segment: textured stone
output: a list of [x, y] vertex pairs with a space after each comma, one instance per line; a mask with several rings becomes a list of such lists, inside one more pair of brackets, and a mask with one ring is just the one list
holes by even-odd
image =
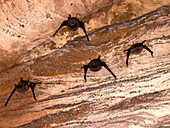
[[19, 64], [32, 59], [36, 58], [54, 51], [45, 47], [45, 46], [37, 50], [37, 54], [29, 58], [23, 59], [28, 53], [40, 45], [49, 45], [51, 41], [55, 43], [55, 48], [61, 47], [69, 40], [75, 37], [80, 36], [84, 36], [83, 31], [79, 29], [77, 33], [68, 33], [70, 34], [62, 33], [68, 31], [64, 28], [56, 37], [52, 38], [51, 36], [65, 18], [66, 19], [69, 13], [80, 18], [86, 23], [86, 27], [88, 32], [92, 32], [97, 29], [103, 26], [115, 23], [124, 21], [142, 15], [163, 5], [169, 2], [162, 0], [156, 0], [152, 1], [148, 0], [145, 3], [141, 1], [121, 0], [114, 0], [116, 1], [108, 0], [84, 0], [80, 1], [74, 0], [69, 1], [55, 0], [42, 1], [42, 0], [37, 1], [31, 0], [7, 0], [5, 1], [0, 1], [0, 16], [1, 14], [0, 23], [0, 53], [1, 51], [0, 59], [1, 57], [0, 66], [0, 71], [7, 69], [15, 65], [15, 64]]
[[[161, 0], [144, 1], [118, 0], [113, 1], [107, 0], [85, 0], [79, 1], [75, 0], [65, 1], [51, 0], [45, 1], [39, 0], [35, 1], [31, 0], [22, 0], [4, 1], [0, 0], [0, 13], [1, 17], [0, 22], [0, 77], [0, 127], [28, 127], [32, 128], [43, 127], [55, 127], [68, 128], [93, 127], [114, 128], [119, 127], [123, 128], [140, 127], [147, 127], [156, 128], [169, 127], [170, 121], [170, 71], [170, 44], [170, 34], [169, 18], [170, 6], [167, 1]], [[89, 37], [91, 41], [87, 41], [81, 28], [76, 32], [70, 32], [64, 27], [53, 39], [51, 36], [55, 31], [64, 19], [66, 19], [69, 13], [82, 19], [85, 23]], [[16, 92], [11, 99], [6, 108], [4, 105], [14, 87], [19, 81], [21, 76], [24, 80], [30, 77], [30, 81], [38, 82], [39, 83], [35, 88], [35, 93], [38, 101], [35, 101], [32, 96], [31, 89], [24, 94]], [[103, 68], [98, 72], [92, 72], [88, 70], [86, 83], [83, 78], [84, 73], [80, 66], [88, 63], [92, 59], [96, 58], [100, 55], [117, 77], [116, 81], [108, 71]], [[131, 55], [129, 59], [129, 67], [125, 67], [126, 55], [123, 50], [128, 48], [134, 43], [141, 42], [144, 40], [148, 40], [144, 43], [154, 52], [154, 58], [144, 49], [140, 55]], [[160, 7], [165, 4], [167, 6]]]

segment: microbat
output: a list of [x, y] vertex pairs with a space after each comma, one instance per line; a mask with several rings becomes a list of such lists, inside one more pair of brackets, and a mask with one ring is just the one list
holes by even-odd
[[22, 93], [26, 92], [29, 88], [30, 87], [32, 91], [34, 99], [37, 100], [35, 96], [34, 90], [35, 86], [37, 83], [32, 82], [28, 80], [24, 80], [21, 78], [19, 83], [17, 84], [15, 84], [15, 88], [14, 89], [11, 93], [11, 94], [5, 104], [5, 108], [6, 107], [10, 99], [14, 93], [16, 91]]
[[76, 31], [79, 27], [82, 28], [86, 36], [88, 41], [89, 41], [88, 35], [87, 35], [84, 23], [77, 18], [75, 17], [71, 17], [71, 15], [69, 15], [68, 20], [64, 20], [61, 25], [58, 29], [53, 35], [53, 38], [59, 30], [64, 26], [67, 26], [69, 30], [74, 31]]
[[142, 44], [147, 40], [142, 41], [144, 42], [133, 44], [129, 49], [123, 50], [125, 51], [123, 52], [128, 51], [127, 54], [126, 64], [128, 68], [128, 60], [131, 52], [133, 54], [138, 54], [142, 52], [143, 48], [150, 52], [153, 58], [153, 52], [145, 45]]
[[95, 72], [99, 71], [102, 67], [103, 66], [113, 75], [116, 80], [116, 77], [113, 73], [108, 67], [105, 62], [104, 62], [100, 60], [100, 56], [96, 59], [94, 59], [90, 61], [87, 65], [85, 65], [82, 67], [80, 68], [84, 68], [84, 78], [86, 82], [86, 74], [89, 67], [91, 71]]

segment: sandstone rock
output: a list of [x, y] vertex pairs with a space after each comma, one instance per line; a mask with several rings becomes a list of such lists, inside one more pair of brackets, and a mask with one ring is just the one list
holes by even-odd
[[[52, 0], [44, 1], [23, 0], [5, 1], [0, 0], [0, 12], [1, 16], [0, 23], [0, 60], [0, 69], [1, 73], [0, 82], [0, 127], [28, 127], [32, 128], [43, 127], [59, 127], [64, 128], [79, 127], [105, 127], [103, 128], [118, 127], [124, 128], [133, 127], [150, 127], [156, 128], [169, 127], [170, 121], [170, 83], [169, 79], [170, 73], [170, 50], [169, 42], [170, 36], [169, 17], [170, 7], [167, 1], [160, 0], [146, 1], [117, 0], [115, 1], [108, 0], [102, 1], [103, 0], [63, 1]], [[51, 36], [64, 19], [66, 19], [69, 13], [82, 19], [85, 23], [91, 41], [88, 42], [81, 29], [73, 33], [64, 28], [53, 38]], [[40, 83], [35, 88], [36, 96], [38, 100], [37, 103], [32, 97], [31, 89], [24, 94], [16, 92], [11, 99], [7, 107], [3, 106], [15, 85], [19, 81], [21, 76], [26, 80], [30, 76], [32, 81]], [[88, 71], [86, 84], [83, 77], [84, 73], [80, 66], [88, 63], [90, 59], [97, 58], [100, 54], [102, 60], [104, 60], [117, 77], [116, 81], [107, 70], [103, 69], [96, 73]], [[144, 43], [154, 52], [154, 58], [144, 49], [141, 54], [129, 56], [129, 68], [126, 67], [126, 54], [122, 51], [128, 48], [134, 43], [140, 42], [144, 40], [148, 40]]]

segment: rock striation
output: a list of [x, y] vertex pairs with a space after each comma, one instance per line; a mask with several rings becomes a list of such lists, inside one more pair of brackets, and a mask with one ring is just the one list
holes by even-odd
[[[157, 0], [142, 2], [143, 1], [119, 0], [112, 1], [110, 0], [85, 0], [79, 1], [73, 0], [69, 1], [55, 0], [42, 1], [24, 0], [0, 0], [0, 12], [1, 16], [0, 23], [0, 94], [0, 127], [5, 128], [11, 127], [28, 128], [46, 127], [51, 128], [82, 128], [86, 127], [117, 128], [115, 127], [126, 128], [131, 128], [135, 127], [144, 128], [166, 128], [170, 127], [170, 44], [170, 29], [169, 20], [170, 5], [167, 1]], [[88, 42], [81, 29], [72, 33], [63, 28], [54, 38], [52, 36], [56, 29], [65, 18], [66, 20], [69, 13], [79, 18], [85, 22], [90, 42]], [[97, 72], [87, 72], [88, 81], [84, 82], [84, 72], [81, 67], [89, 62], [89, 57], [91, 60], [98, 57], [101, 54], [101, 60], [104, 61], [117, 77], [116, 79], [104, 68]], [[37, 101], [33, 99], [31, 89], [24, 93], [15, 93], [10, 100], [6, 108], [5, 103], [11, 92], [20, 79], [21, 76], [26, 81], [30, 76], [30, 81], [36, 83], [35, 89], [35, 93]], [[123, 52], [135, 43], [139, 43], [145, 40], [144, 45], [147, 45], [153, 52], [153, 57], [144, 48], [139, 55], [131, 55], [129, 58], [129, 64], [127, 68], [126, 63], [126, 52]]]

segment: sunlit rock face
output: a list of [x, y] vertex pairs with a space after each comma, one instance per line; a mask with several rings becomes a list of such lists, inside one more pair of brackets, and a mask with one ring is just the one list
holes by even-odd
[[[71, 40], [77, 37], [84, 36], [84, 32], [80, 29], [75, 32], [70, 32], [66, 29], [62, 29], [57, 35], [56, 37], [52, 38], [51, 36], [59, 26], [63, 20], [67, 19], [69, 13], [70, 14], [77, 17], [85, 22], [86, 28], [89, 33], [93, 32], [101, 27], [115, 23], [121, 22], [140, 16], [149, 12], [159, 7], [168, 3], [168, 1], [162, 0], [154, 0], [152, 1], [148, 0], [144, 2], [143, 1], [119, 0], [84, 0], [80, 1], [76, 0], [65, 1], [61, 0], [50, 0], [46, 1], [40, 0], [35, 1], [31, 0], [0, 0], [0, 16], [1, 14], [0, 23], [0, 55], [1, 59], [0, 64], [0, 71], [7, 69], [15, 65], [34, 59], [47, 54], [66, 44], [67, 40]], [[65, 32], [68, 31], [68, 33]]]
[[[39, 0], [35, 1], [29, 0], [6, 0], [0, 2], [0, 12], [1, 16], [0, 21], [0, 69], [1, 73], [0, 82], [0, 127], [28, 127], [32, 128], [43, 127], [47, 127], [51, 128], [56, 127], [71, 128], [90, 127], [117, 128], [148, 127], [155, 128], [170, 127], [170, 79], [170, 72], [170, 44], [169, 46], [170, 32], [169, 21], [170, 7], [169, 2], [164, 0], [148, 0], [144, 1], [120, 0], [84, 0], [80, 1], [74, 0], [67, 1], [57, 0], [51, 0], [45, 1]], [[91, 42], [88, 42], [82, 30], [71, 32], [64, 26], [53, 38], [52, 36], [63, 20], [66, 20], [69, 14], [77, 17], [84, 22]], [[87, 71], [87, 82], [84, 82], [84, 71], [80, 68], [92, 59], [96, 58], [101, 54], [101, 59], [107, 64], [117, 77], [117, 81], [104, 67], [98, 72]], [[19, 83], [21, 76], [25, 80], [30, 79], [30, 81], [38, 83], [34, 90], [38, 101], [33, 100], [31, 89], [24, 93], [15, 92], [6, 108], [4, 105], [10, 94], [14, 88], [14, 84]], [[138, 55], [131, 54], [129, 60], [129, 66], [126, 68], [126, 53], [124, 50], [129, 48], [132, 44], [141, 42], [145, 40], [147, 41], [143, 44], [148, 46], [153, 52], [153, 57], [145, 49]]]

